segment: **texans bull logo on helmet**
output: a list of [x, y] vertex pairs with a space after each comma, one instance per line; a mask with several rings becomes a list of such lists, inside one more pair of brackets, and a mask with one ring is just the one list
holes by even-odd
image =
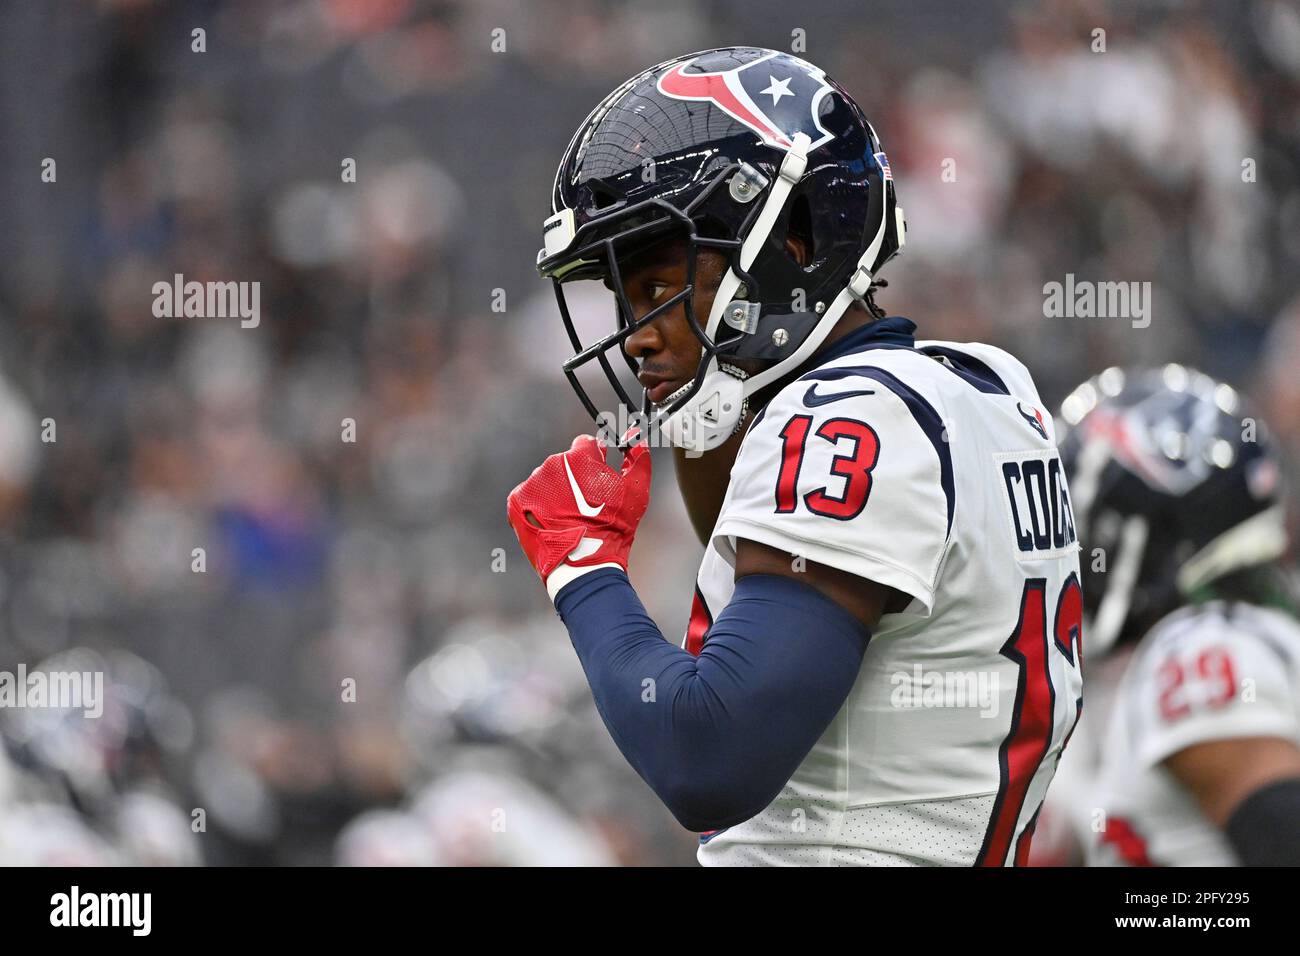
[[805, 69], [793, 58], [774, 59], [778, 54], [772, 54], [728, 70], [713, 72], [692, 71], [695, 60], [678, 64], [659, 78], [657, 88], [664, 96], [685, 101], [709, 101], [755, 132], [767, 145], [789, 150], [795, 134], [803, 131], [810, 139], [809, 151], [835, 138], [818, 121], [818, 110], [822, 98], [831, 91], [823, 72], [815, 68]]

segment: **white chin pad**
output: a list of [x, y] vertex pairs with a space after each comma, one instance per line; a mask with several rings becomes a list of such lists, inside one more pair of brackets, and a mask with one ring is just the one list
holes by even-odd
[[744, 381], [716, 368], [707, 374], [697, 394], [684, 406], [666, 420], [661, 427], [662, 433], [672, 445], [689, 451], [706, 452], [718, 447], [734, 433], [744, 409]]

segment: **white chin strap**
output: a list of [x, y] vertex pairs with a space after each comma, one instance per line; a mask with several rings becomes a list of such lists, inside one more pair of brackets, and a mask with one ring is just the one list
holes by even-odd
[[742, 421], [746, 406], [746, 381], [738, 370], [727, 371], [720, 367], [716, 358], [710, 358], [710, 368], [695, 396], [661, 424], [661, 433], [672, 445], [693, 452], [706, 452], [718, 447], [736, 432]]
[[[672, 445], [697, 453], [712, 451], [737, 432], [743, 422], [748, 396], [787, 373], [813, 355], [854, 300], [864, 301], [873, 279], [869, 268], [875, 261], [885, 236], [888, 203], [882, 201], [882, 218], [872, 242], [860, 258], [850, 281], [831, 303], [815, 327], [793, 353], [763, 371], [746, 378], [738, 369], [721, 366], [716, 358], [709, 359], [710, 367], [696, 395], [661, 424], [661, 432]], [[748, 272], [806, 167], [810, 139], [805, 133], [797, 133], [783, 160], [777, 178], [740, 251], [740, 268]], [[741, 285], [741, 279], [729, 268], [720, 282], [704, 331], [713, 341], [725, 310], [731, 306]]]

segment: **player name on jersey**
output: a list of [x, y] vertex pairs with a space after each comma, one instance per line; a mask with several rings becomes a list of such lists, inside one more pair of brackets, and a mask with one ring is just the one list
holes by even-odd
[[1018, 548], [1023, 553], [1039, 552], [1053, 553], [1074, 547], [1077, 540], [1074, 517], [1059, 457], [1054, 450], [1001, 457], [1000, 465], [1013, 531]]

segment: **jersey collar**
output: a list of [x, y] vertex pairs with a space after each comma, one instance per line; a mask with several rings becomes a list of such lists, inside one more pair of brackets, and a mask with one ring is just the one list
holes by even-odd
[[816, 356], [816, 362], [820, 364], [861, 350], [883, 346], [909, 348], [915, 348], [914, 333], [916, 329], [915, 323], [901, 316], [890, 316], [853, 330]]

